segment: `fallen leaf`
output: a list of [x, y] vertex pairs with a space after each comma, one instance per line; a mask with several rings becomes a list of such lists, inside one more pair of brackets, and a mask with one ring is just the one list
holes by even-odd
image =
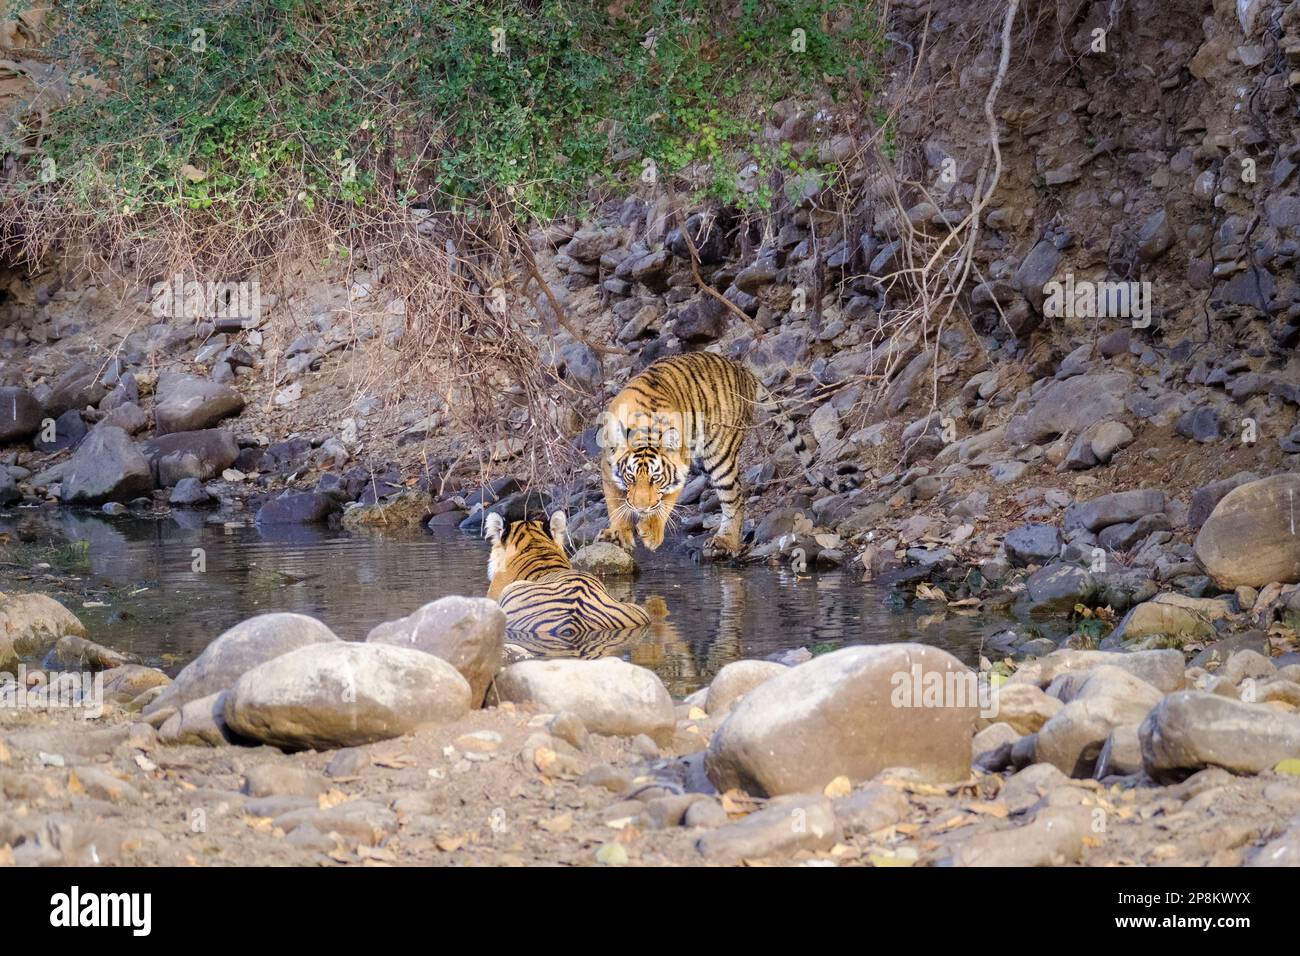
[[533, 761], [537, 769], [543, 773], [547, 773], [549, 769], [554, 765], [557, 759], [557, 755], [555, 751], [546, 747], [537, 747], [534, 752]]
[[597, 851], [595, 857], [597, 861], [605, 865], [618, 866], [627, 864], [628, 856], [626, 848], [620, 842], [610, 842], [602, 845]]
[[336, 788], [332, 788], [327, 792], [318, 796], [318, 807], [321, 809], [329, 809], [345, 802], [350, 798], [346, 794]]
[[572, 813], [566, 813], [544, 820], [538, 821], [538, 826], [545, 831], [552, 833], [563, 833], [567, 832], [572, 828], [574, 821]]
[[911, 867], [917, 862], [919, 855], [916, 849], [909, 847], [904, 847], [894, 850], [873, 851], [867, 857], [874, 867]]
[[753, 812], [760, 808], [762, 802], [738, 789], [732, 789], [721, 795], [720, 800], [722, 807], [727, 814], [733, 816], [742, 816]]
[[835, 778], [827, 784], [823, 791], [824, 796], [833, 799], [846, 796], [852, 791], [852, 784], [847, 776], [841, 775]]

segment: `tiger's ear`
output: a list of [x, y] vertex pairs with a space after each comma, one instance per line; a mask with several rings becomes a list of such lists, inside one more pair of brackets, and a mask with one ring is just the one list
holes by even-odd
[[484, 531], [484, 537], [490, 539], [493, 545], [500, 545], [504, 529], [504, 522], [502, 516], [497, 513], [490, 513], [486, 518], [483, 525]]
[[552, 539], [563, 549], [566, 548], [567, 526], [567, 517], [564, 511], [561, 510], [556, 512], [550, 517], [549, 528]]
[[677, 451], [681, 449], [682, 445], [682, 438], [680, 430], [675, 427], [670, 427], [664, 431], [662, 446], [665, 450], [672, 451]]

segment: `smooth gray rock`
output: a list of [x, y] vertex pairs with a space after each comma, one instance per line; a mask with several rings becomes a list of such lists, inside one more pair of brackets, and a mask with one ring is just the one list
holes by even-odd
[[455, 721], [469, 712], [470, 686], [449, 662], [418, 650], [382, 644], [335, 641], [309, 645], [274, 658], [242, 674], [227, 697], [224, 714], [228, 727], [240, 736], [289, 749], [332, 749], [355, 746], [399, 736], [427, 726]]
[[185, 703], [228, 689], [247, 671], [269, 660], [305, 646], [340, 641], [322, 621], [301, 614], [278, 612], [254, 616], [227, 630], [210, 643], [198, 657], [182, 669], [163, 696], [145, 709], [147, 715], [168, 706], [179, 707]]
[[1152, 778], [1161, 781], [1180, 778], [1206, 767], [1221, 767], [1237, 774], [1254, 774], [1270, 770], [1282, 760], [1300, 756], [1300, 716], [1280, 711], [1266, 705], [1245, 703], [1202, 691], [1181, 691], [1169, 695], [1147, 716], [1140, 729], [1144, 768]]
[[141, 449], [149, 460], [156, 484], [160, 487], [171, 487], [187, 477], [204, 481], [214, 478], [233, 465], [239, 454], [239, 447], [233, 435], [226, 429], [214, 428], [197, 431], [176, 432], [159, 436], [142, 444]]
[[154, 485], [148, 461], [123, 430], [116, 428], [100, 428], [94, 430], [77, 448], [65, 472], [63, 480], [63, 500], [70, 504], [95, 505], [110, 501], [127, 501], [149, 493]]
[[483, 702], [484, 694], [503, 664], [506, 617], [497, 602], [484, 598], [449, 596], [427, 604], [406, 617], [378, 625], [369, 632], [365, 641], [415, 648], [450, 662], [471, 686], [471, 705], [476, 708]]
[[1284, 473], [1236, 487], [1222, 498], [1196, 536], [1195, 556], [1220, 588], [1229, 590], [1243, 585], [1258, 588], [1273, 582], [1291, 583], [1300, 581], [1300, 534], [1296, 531], [1300, 517], [1300, 474]]
[[326, 522], [331, 514], [339, 511], [339, 503], [336, 498], [329, 494], [317, 492], [308, 492], [296, 493], [290, 492], [268, 501], [257, 511], [256, 520], [257, 526], [322, 524]]
[[719, 670], [708, 687], [704, 710], [711, 716], [719, 716], [726, 713], [745, 695], [764, 683], [788, 671], [789, 667], [773, 661], [759, 660], [743, 660], [731, 662]]
[[832, 803], [826, 797], [814, 796], [780, 802], [751, 814], [742, 820], [706, 833], [697, 843], [698, 850], [705, 859], [718, 862], [730, 862], [789, 854], [803, 849], [814, 850], [827, 850], [838, 842], [840, 833]]
[[159, 376], [155, 409], [156, 430], [158, 435], [207, 429], [229, 416], [238, 414], [244, 408], [244, 398], [233, 387], [188, 374], [168, 372]]
[[0, 445], [28, 439], [40, 429], [44, 416], [44, 412], [41, 405], [27, 389], [15, 387], [0, 387]]
[[1054, 525], [1030, 523], [1016, 528], [1009, 532], [1002, 543], [1012, 566], [1021, 567], [1031, 564], [1044, 564], [1058, 557], [1061, 546], [1061, 538], [1058, 530]]
[[979, 701], [975, 675], [948, 652], [918, 644], [847, 647], [795, 667], [748, 692], [713, 737], [704, 763], [709, 778], [721, 792], [736, 787], [763, 796], [818, 790], [841, 774], [855, 782], [868, 780], [887, 767], [911, 767], [929, 782], [962, 779], [971, 771], [971, 742]]
[[541, 710], [554, 713], [569, 712], [579, 717], [590, 732], [614, 736], [633, 736], [644, 733], [660, 743], [671, 737], [675, 724], [675, 714], [671, 697], [657, 675], [652, 671], [612, 657], [596, 660], [555, 659], [522, 661], [505, 668], [497, 675], [496, 690], [502, 701], [532, 702]]
[[1146, 516], [1165, 512], [1165, 497], [1163, 491], [1152, 489], [1137, 489], [1103, 495], [1068, 507], [1063, 518], [1063, 530], [1067, 533], [1076, 528], [1083, 527], [1094, 534], [1111, 525], [1136, 521]]
[[1062, 434], [1078, 434], [1096, 422], [1119, 417], [1125, 412], [1125, 397], [1132, 386], [1132, 377], [1125, 372], [1080, 375], [1054, 382], [1042, 389], [1029, 412], [1012, 419], [1007, 426], [1007, 438], [1014, 445], [1025, 445], [1043, 441]]

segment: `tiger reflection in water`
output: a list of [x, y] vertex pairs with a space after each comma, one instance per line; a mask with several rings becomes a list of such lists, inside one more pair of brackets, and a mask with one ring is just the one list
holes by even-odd
[[529, 656], [589, 659], [614, 655], [626, 656], [634, 663], [677, 674], [682, 682], [693, 684], [699, 672], [693, 652], [667, 617], [667, 605], [654, 596], [639, 604], [631, 600], [630, 585], [613, 581], [608, 587], [597, 576], [574, 570], [567, 554], [567, 519], [564, 511], [556, 511], [547, 522], [534, 519], [507, 523], [497, 514], [487, 515], [483, 530], [491, 545], [488, 566], [489, 587], [487, 596], [499, 602], [507, 616], [507, 642]]

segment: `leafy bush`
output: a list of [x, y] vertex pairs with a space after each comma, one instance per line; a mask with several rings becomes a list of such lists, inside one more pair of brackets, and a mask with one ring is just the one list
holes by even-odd
[[[558, 0], [506, 3], [441, 0], [413, 3], [365, 0], [55, 0], [53, 13], [60, 30], [49, 52], [71, 76], [89, 76], [97, 92], [81, 94], [48, 115], [23, 179], [29, 198], [50, 193], [70, 212], [140, 217], [180, 210], [210, 210], [217, 216], [249, 203], [289, 218], [389, 201], [453, 210], [501, 201], [524, 218], [545, 218], [579, 209], [593, 194], [636, 185], [647, 160], [663, 175], [704, 169], [702, 190], [725, 201], [740, 201], [738, 177], [745, 166], [759, 183], [774, 164], [801, 170], [811, 159], [760, 146], [762, 112], [774, 101], [789, 96], [830, 97], [855, 106], [873, 86], [882, 28], [874, 5], [842, 0], [740, 1], [721, 8], [708, 0], [616, 0], [611, 4]], [[4, 151], [12, 153], [35, 134], [30, 116]], [[761, 207], [772, 200], [760, 187], [748, 200]], [[806, 50], [791, 49], [795, 30], [806, 35]], [[42, 164], [58, 173], [41, 180]]]

